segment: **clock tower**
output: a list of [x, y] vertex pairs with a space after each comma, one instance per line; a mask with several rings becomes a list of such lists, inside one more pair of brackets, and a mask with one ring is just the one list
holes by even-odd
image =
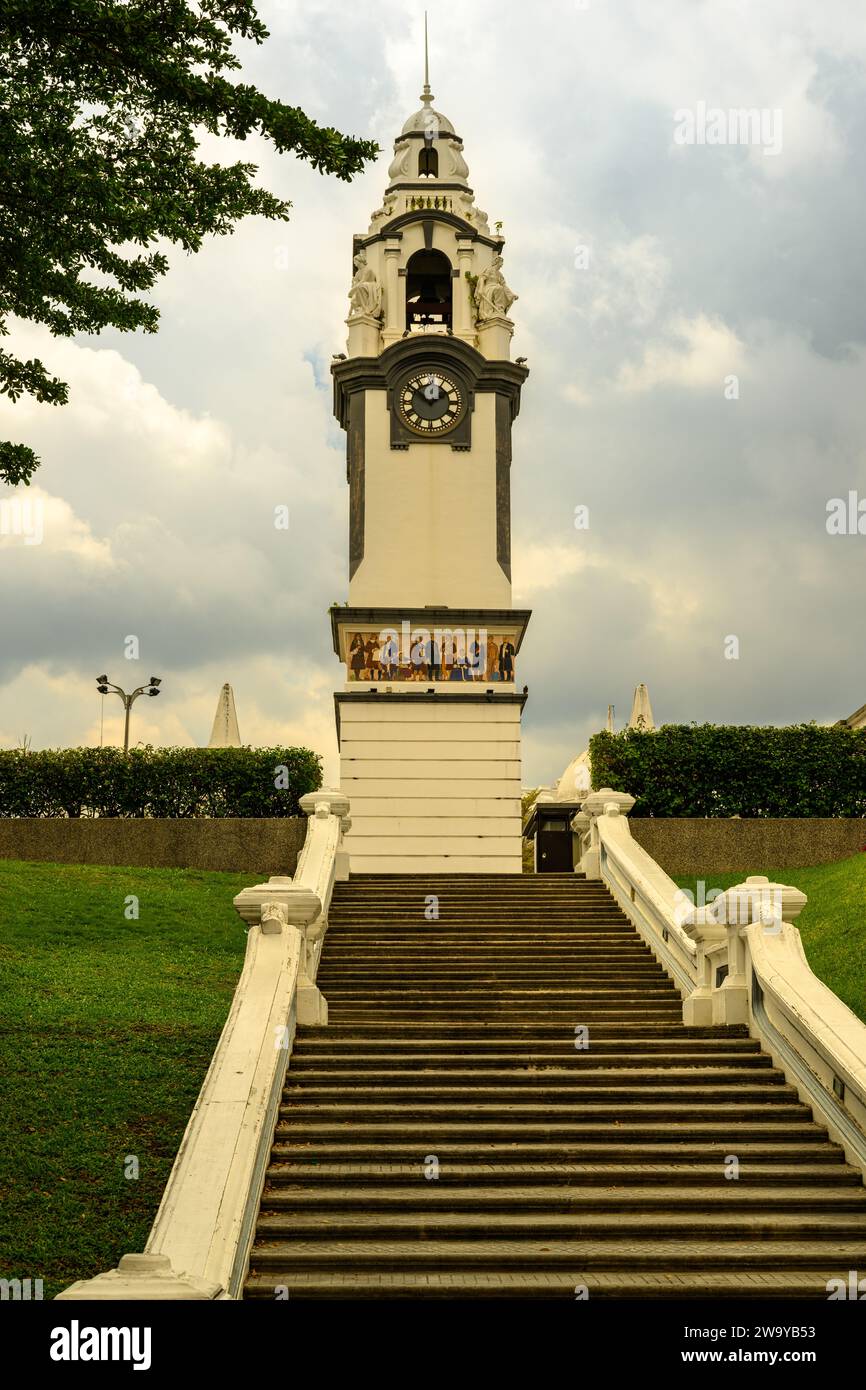
[[346, 666], [346, 686], [335, 695], [342, 789], [350, 796], [352, 827], [346, 839], [352, 873], [521, 872], [520, 718], [525, 698], [516, 685], [517, 658], [530, 613], [511, 607], [510, 441], [527, 369], [510, 358], [514, 296], [503, 275], [503, 239], [476, 204], [460, 137], [449, 120], [433, 108], [425, 53], [425, 80], [421, 108], [407, 120], [394, 146], [384, 197], [365, 234], [354, 236], [347, 353], [333, 363], [335, 415], [346, 432], [349, 499], [349, 601], [330, 610], [335, 651]]

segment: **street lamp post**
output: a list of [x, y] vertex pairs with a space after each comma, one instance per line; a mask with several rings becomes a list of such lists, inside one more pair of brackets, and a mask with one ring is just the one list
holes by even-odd
[[101, 694], [114, 693], [120, 697], [124, 705], [125, 711], [124, 746], [124, 752], [128, 752], [129, 740], [130, 712], [133, 702], [142, 694], [146, 693], [151, 697], [157, 696], [160, 692], [161, 678], [151, 676], [147, 685], [139, 687], [129, 693], [108, 681], [107, 675], [102, 675], [96, 678], [97, 688]]

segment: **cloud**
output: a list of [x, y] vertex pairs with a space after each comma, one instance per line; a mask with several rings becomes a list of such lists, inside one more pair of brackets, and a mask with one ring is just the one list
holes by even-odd
[[621, 325], [625, 322], [641, 327], [652, 322], [656, 315], [668, 280], [670, 265], [656, 237], [646, 234], [624, 242], [615, 242], [606, 247], [589, 244], [590, 251], [585, 279], [588, 289], [588, 302], [583, 312], [593, 328], [598, 329], [614, 321]]
[[71, 507], [63, 498], [52, 496], [40, 487], [32, 485], [28, 488], [0, 489], [0, 548], [15, 549], [22, 547], [40, 546], [42, 554], [62, 555], [80, 566], [96, 572], [95, 577], [110, 570], [114, 564], [110, 544], [94, 536], [88, 523], [76, 516]]
[[[531, 688], [525, 716], [524, 782], [551, 782], [604, 720], [609, 701], [626, 715], [636, 682], [647, 680], [658, 719], [751, 722], [838, 718], [864, 702], [863, 538], [826, 536], [826, 499], [866, 488], [866, 266], [861, 245], [866, 197], [866, 15], [840, 0], [732, 0], [726, 7], [677, 3], [647, 19], [637, 5], [556, 0], [544, 25], [533, 8], [444, 0], [431, 19], [431, 74], [437, 105], [461, 131], [478, 203], [505, 226], [507, 277], [517, 293], [515, 346], [532, 368], [513, 433], [514, 602], [534, 608], [517, 673]], [[345, 440], [332, 416], [329, 357], [344, 348], [352, 237], [381, 203], [391, 142], [420, 99], [422, 17], [394, 0], [337, 9], [321, 0], [265, 1], [261, 12], [273, 35], [263, 46], [240, 45], [244, 76], [330, 125], [380, 140], [383, 159], [348, 186], [252, 140], [220, 150], [259, 165], [261, 183], [294, 203], [289, 224], [248, 221], [192, 258], [172, 249], [170, 274], [156, 290], [161, 332], [62, 342], [15, 324], [12, 344], [70, 381], [71, 405], [62, 409], [0, 399], [0, 437], [28, 440], [45, 459], [31, 497], [44, 505], [44, 542], [0, 534], [0, 744], [29, 731], [36, 746], [99, 741], [98, 670], [125, 684], [124, 636], [139, 635], [143, 664], [164, 678], [163, 695], [134, 712], [135, 736], [159, 742], [205, 743], [221, 683], [234, 684], [242, 736], [256, 743], [302, 740], [335, 758], [332, 692], [343, 673], [331, 649], [327, 607], [347, 594]], [[697, 104], [784, 110], [783, 152], [772, 159], [756, 148], [674, 146], [673, 112]], [[740, 661], [724, 660], [726, 634], [741, 636]], [[575, 506], [589, 507], [590, 529], [574, 531]], [[740, 376], [739, 399], [724, 399], [724, 377]], [[289, 531], [273, 527], [276, 506], [289, 506]], [[591, 245], [589, 267], [575, 265], [576, 245]], [[119, 725], [106, 703], [104, 737]]]
[[736, 374], [742, 369], [744, 358], [744, 345], [726, 325], [703, 314], [691, 319], [680, 315], [668, 324], [665, 336], [648, 343], [638, 364], [625, 362], [617, 375], [617, 386], [624, 392], [645, 392], [661, 385], [670, 385], [688, 389], [714, 387], [721, 392], [728, 374]]

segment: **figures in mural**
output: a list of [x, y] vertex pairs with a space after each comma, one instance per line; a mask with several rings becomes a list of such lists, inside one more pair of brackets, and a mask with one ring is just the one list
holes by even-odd
[[382, 646], [381, 657], [381, 667], [385, 678], [389, 680], [395, 679], [399, 665], [399, 643], [396, 637], [392, 635], [386, 638]]
[[350, 638], [347, 655], [348, 676], [351, 681], [487, 682], [513, 682], [515, 678], [515, 644], [510, 636], [490, 634], [483, 630], [455, 633], [418, 629], [402, 646], [399, 637], [391, 632], [354, 632]]
[[486, 646], [486, 656], [485, 679], [491, 680], [495, 671], [498, 669], [498, 648], [496, 640], [492, 635], [488, 635]]
[[507, 640], [502, 643], [499, 653], [499, 660], [498, 667], [501, 681], [513, 681], [514, 677], [514, 663], [515, 649], [513, 643]]
[[351, 306], [350, 317], [356, 315], [366, 315], [376, 318], [381, 317], [382, 309], [383, 290], [374, 270], [367, 262], [366, 253], [362, 248], [354, 258], [356, 270], [349, 293]]
[[501, 269], [504, 260], [497, 254], [488, 268], [479, 274], [475, 287], [475, 298], [478, 322], [482, 322], [495, 317], [507, 317], [510, 307], [519, 298], [509, 289]]
[[355, 633], [352, 638], [350, 643], [348, 664], [352, 679], [360, 680], [365, 678], [365, 643], [361, 634]]

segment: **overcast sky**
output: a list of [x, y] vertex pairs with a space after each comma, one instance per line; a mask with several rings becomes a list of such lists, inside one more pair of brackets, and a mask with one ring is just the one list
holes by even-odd
[[[524, 785], [550, 782], [602, 724], [610, 701], [622, 726], [636, 682], [647, 681], [657, 722], [777, 723], [836, 720], [866, 702], [866, 534], [828, 535], [827, 501], [853, 492], [866, 503], [866, 82], [866, 10], [845, 0], [597, 0], [529, 5], [512, 0], [444, 0], [430, 9], [431, 81], [437, 105], [461, 133], [478, 204], [503, 225], [507, 279], [518, 295], [514, 349], [531, 367], [513, 440], [514, 604], [534, 609], [517, 674], [531, 689], [524, 717]], [[272, 34], [265, 47], [244, 46], [245, 78], [343, 132], [376, 138], [384, 154], [350, 186], [321, 176], [255, 141], [222, 150], [259, 163], [261, 183], [295, 204], [289, 224], [251, 220], [191, 258], [176, 250], [158, 291], [160, 334], [57, 341], [18, 325], [11, 343], [70, 382], [69, 407], [0, 402], [0, 436], [28, 441], [45, 460], [29, 493], [45, 505], [43, 543], [0, 537], [0, 747], [94, 744], [100, 741], [99, 671], [128, 688], [159, 674], [164, 694], [133, 709], [133, 742], [206, 744], [221, 683], [232, 682], [244, 742], [308, 744], [325, 756], [328, 777], [337, 775], [332, 692], [341, 679], [325, 610], [347, 596], [347, 501], [344, 438], [331, 413], [330, 354], [344, 349], [351, 242], [381, 202], [393, 140], [420, 100], [423, 5], [269, 0], [258, 7]], [[675, 114], [701, 107], [763, 111], [772, 142], [684, 144]], [[105, 702], [105, 742], [121, 737], [120, 703]], [[276, 505], [290, 506], [289, 532], [273, 528]], [[139, 637], [141, 661], [124, 659], [126, 636]], [[575, 530], [575, 507], [589, 507], [589, 530]], [[739, 659], [725, 657], [730, 636], [739, 639]]]

